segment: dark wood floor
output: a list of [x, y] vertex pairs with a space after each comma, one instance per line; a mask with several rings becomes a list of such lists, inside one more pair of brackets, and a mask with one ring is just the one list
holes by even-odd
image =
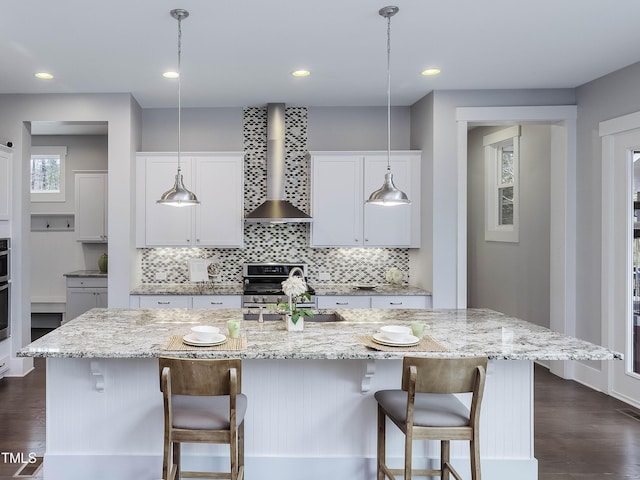
[[[640, 412], [623, 403], [571, 381], [565, 381], [554, 376], [542, 367], [536, 366], [535, 373], [535, 450], [539, 463], [539, 480], [619, 480], [640, 479]], [[3, 461], [2, 452], [17, 452], [43, 454], [45, 450], [45, 365], [43, 360], [36, 359], [34, 371], [24, 378], [6, 378], [0, 381], [0, 476], [0, 480], [11, 480], [19, 466]], [[43, 479], [41, 472], [35, 479]]]

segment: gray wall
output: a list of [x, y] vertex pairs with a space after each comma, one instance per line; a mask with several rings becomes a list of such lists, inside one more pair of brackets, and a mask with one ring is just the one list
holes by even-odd
[[[432, 286], [434, 307], [450, 308], [457, 306], [457, 183], [458, 179], [457, 162], [457, 134], [456, 107], [570, 105], [575, 103], [574, 89], [550, 89], [548, 90], [509, 90], [437, 91], [433, 93], [433, 108], [424, 108], [421, 101], [414, 104], [412, 122], [421, 122], [426, 128], [420, 131], [412, 129], [411, 143], [413, 147], [429, 148], [429, 137], [433, 139], [431, 144], [432, 165], [426, 165], [423, 155], [423, 167], [432, 171], [433, 183], [423, 185], [423, 196], [431, 196], [432, 204], [426, 208], [431, 210], [433, 215], [432, 228], [432, 238], [422, 238], [422, 249], [414, 255], [414, 261], [422, 265], [432, 264]], [[433, 112], [433, 118], [420, 118]]]
[[550, 300], [549, 280], [550, 271], [550, 127], [546, 125], [522, 125], [520, 143], [520, 243], [485, 242], [485, 158], [482, 136], [505, 127], [483, 127], [470, 130], [468, 137], [468, 207], [467, 214], [468, 236], [468, 261], [467, 280], [468, 307], [490, 308], [549, 328]]
[[[387, 146], [386, 128], [387, 120], [386, 107], [308, 107], [308, 150], [385, 150]], [[238, 108], [182, 108], [182, 151], [243, 151], [243, 108]], [[176, 109], [145, 109], [142, 113], [142, 151], [177, 151], [177, 116]], [[395, 149], [408, 149], [410, 134], [410, 107], [394, 107], [391, 111], [391, 146]]]
[[577, 129], [577, 282], [576, 336], [597, 343], [601, 342], [601, 238], [602, 188], [601, 181], [602, 159], [601, 140], [598, 133], [599, 122], [638, 111], [640, 110], [640, 62], [579, 87], [576, 92], [578, 110]]

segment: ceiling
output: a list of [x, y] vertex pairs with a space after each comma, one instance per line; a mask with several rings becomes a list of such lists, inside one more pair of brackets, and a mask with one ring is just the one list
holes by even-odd
[[[386, 20], [377, 13], [387, 2], [366, 0], [239, 0], [235, 1], [169, 0], [4, 0], [0, 34], [0, 93], [64, 93], [131, 92], [143, 108], [176, 107], [177, 81], [164, 79], [160, 73], [177, 67], [177, 22], [168, 14], [172, 8], [185, 8], [192, 14], [182, 22], [182, 107], [237, 107], [275, 102], [311, 106], [370, 106], [386, 104]], [[538, 0], [525, 2], [509, 0], [397, 0], [400, 11], [392, 20], [392, 104], [411, 105], [432, 90], [452, 89], [572, 88], [640, 60], [639, 0]], [[431, 65], [443, 69], [438, 77], [424, 77], [419, 73]], [[312, 72], [308, 78], [293, 78], [289, 72], [304, 67]], [[45, 70], [56, 76], [52, 81], [37, 80], [33, 74]]]

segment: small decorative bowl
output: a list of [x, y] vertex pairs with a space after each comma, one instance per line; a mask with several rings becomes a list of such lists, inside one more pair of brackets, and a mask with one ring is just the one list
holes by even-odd
[[388, 340], [396, 342], [406, 340], [408, 336], [412, 335], [412, 330], [410, 327], [395, 325], [391, 325], [387, 326], [380, 327], [380, 331]]
[[204, 342], [212, 341], [221, 330], [217, 327], [209, 326], [196, 326], [191, 328], [191, 331], [197, 340]]

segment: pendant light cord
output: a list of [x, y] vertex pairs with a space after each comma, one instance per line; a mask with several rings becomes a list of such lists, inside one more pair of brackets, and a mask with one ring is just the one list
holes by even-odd
[[177, 154], [178, 160], [178, 174], [182, 173], [181, 172], [181, 40], [182, 38], [181, 23], [183, 16], [179, 14], [178, 19], [178, 60], [177, 64], [178, 76], [178, 150]]
[[387, 171], [390, 172], [391, 131], [391, 71], [390, 67], [391, 51], [391, 14], [387, 18], [387, 164]]

